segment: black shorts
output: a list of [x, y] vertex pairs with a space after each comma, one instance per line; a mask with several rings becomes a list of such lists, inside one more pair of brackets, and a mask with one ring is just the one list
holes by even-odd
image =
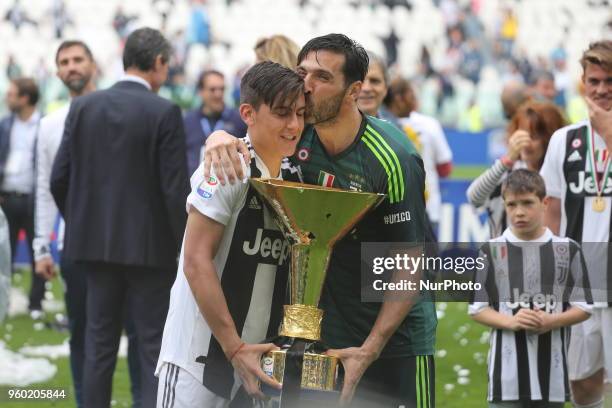
[[434, 359], [432, 355], [385, 359], [380, 359], [376, 361], [369, 367], [358, 385], [351, 407], [359, 408], [366, 407], [371, 408], [375, 407], [430, 408], [435, 408], [435, 372]]

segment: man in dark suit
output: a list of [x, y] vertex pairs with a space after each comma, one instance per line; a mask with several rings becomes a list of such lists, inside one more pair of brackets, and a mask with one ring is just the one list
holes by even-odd
[[39, 90], [33, 78], [15, 78], [10, 83], [6, 96], [6, 102], [12, 114], [0, 120], [0, 206], [6, 215], [10, 231], [9, 235], [13, 258], [17, 252], [18, 236], [21, 229], [25, 229], [30, 256], [32, 260], [32, 282], [29, 299], [29, 308], [33, 318], [40, 314], [45, 290], [45, 281], [34, 272], [34, 257], [32, 251], [32, 242], [34, 235], [34, 195], [35, 177], [34, 162], [36, 141], [41, 116], [36, 107], [39, 97]]
[[123, 57], [126, 76], [110, 89], [96, 92], [74, 99], [66, 120], [64, 134], [51, 174], [51, 192], [66, 223], [64, 255], [84, 266], [87, 271], [88, 295], [84, 377], [83, 381], [84, 407], [108, 407], [111, 399], [112, 379], [123, 320], [123, 306], [128, 307], [134, 319], [141, 364], [142, 407], [155, 407], [157, 384], [154, 371], [159, 352], [170, 291], [177, 269], [177, 260], [186, 220], [185, 203], [188, 187], [184, 132], [180, 110], [177, 106], [155, 94], [167, 77], [170, 46], [158, 30], [143, 28], [133, 32], [126, 41]]

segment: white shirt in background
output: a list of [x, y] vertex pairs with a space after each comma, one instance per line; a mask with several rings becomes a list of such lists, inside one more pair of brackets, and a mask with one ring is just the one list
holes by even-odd
[[5, 174], [1, 190], [5, 192], [16, 192], [26, 194], [31, 194], [34, 188], [34, 181], [35, 177], [34, 166], [34, 149], [40, 117], [40, 113], [35, 110], [28, 120], [24, 121], [15, 116], [10, 135], [10, 147], [4, 170]]
[[[70, 104], [69, 104], [46, 116], [41, 120], [37, 145], [37, 181], [35, 195], [35, 235], [33, 246], [36, 261], [47, 254], [42, 250], [49, 247], [52, 232], [59, 213], [50, 191], [50, 178], [54, 160], [60, 145], [64, 130], [65, 121], [69, 111]], [[58, 249], [61, 250], [63, 246], [64, 224], [61, 219], [57, 239]]]
[[409, 117], [399, 119], [399, 122], [404, 129], [417, 148], [423, 160], [426, 173], [426, 181], [427, 197], [426, 210], [431, 221], [435, 223], [439, 222], [441, 209], [441, 197], [439, 185], [439, 177], [435, 166], [452, 161], [452, 153], [440, 124], [435, 118], [416, 112], [412, 112]]

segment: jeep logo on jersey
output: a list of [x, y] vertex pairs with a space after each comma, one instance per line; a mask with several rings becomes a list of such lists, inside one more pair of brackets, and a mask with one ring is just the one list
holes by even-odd
[[258, 228], [254, 242], [248, 241], [244, 241], [243, 246], [243, 250], [246, 255], [253, 256], [257, 255], [262, 259], [258, 262], [275, 265], [282, 265], [286, 260], [290, 251], [290, 247], [288, 243], [283, 237], [280, 231], [272, 230], [265, 230], [261, 228]]
[[[579, 171], [577, 174], [577, 180], [571, 181], [569, 183], [569, 190], [574, 194], [578, 194], [585, 193], [594, 195], [597, 194], [597, 189], [592, 175], [588, 174], [584, 171]], [[603, 193], [605, 195], [612, 193], [612, 178], [608, 178]]]
[[529, 309], [533, 304], [533, 308], [542, 310], [548, 313], [552, 313], [555, 309], [557, 305], [556, 295], [550, 294], [544, 294], [540, 293], [532, 295], [528, 293], [519, 293], [518, 288], [513, 288], [513, 302], [506, 302], [506, 305], [513, 310], [521, 308]]
[[384, 218], [384, 222], [386, 225], [404, 222], [410, 221], [411, 220], [411, 216], [410, 211], [403, 211], [405, 212], [401, 212], [389, 215], [385, 215]]

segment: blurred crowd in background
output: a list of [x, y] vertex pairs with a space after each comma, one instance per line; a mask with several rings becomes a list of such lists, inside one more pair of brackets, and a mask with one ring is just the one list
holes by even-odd
[[[140, 0], [123, 4], [118, 1], [32, 0], [11, 0], [0, 12], [4, 20], [0, 26], [0, 33], [7, 41], [0, 51], [0, 93], [4, 94], [12, 77], [32, 76], [40, 88], [40, 111], [50, 113], [68, 101], [68, 93], [56, 77], [51, 50], [64, 38], [80, 38], [90, 44], [98, 65], [97, 81], [99, 88], [106, 88], [122, 75], [121, 56], [123, 42], [132, 30], [143, 25], [159, 27], [174, 46], [169, 78], [160, 93], [186, 110], [199, 106], [201, 102], [197, 84], [201, 71], [214, 68], [225, 76], [224, 101], [232, 107], [238, 99], [240, 77], [251, 62], [253, 46], [260, 37], [281, 32], [300, 44], [314, 35], [337, 31], [347, 34], [378, 54], [383, 56], [390, 68], [391, 77], [403, 77], [411, 80], [417, 91], [421, 111], [439, 119], [445, 127], [475, 132], [498, 127], [505, 122], [500, 96], [505, 86], [525, 84], [537, 99], [551, 100], [564, 109], [571, 122], [586, 117], [586, 108], [581, 97], [578, 56], [591, 40], [612, 35], [612, 13], [608, 0], [521, 1], [517, 0], [337, 0], [331, 2], [316, 0], [284, 0], [282, 8], [269, 0]], [[0, 113], [6, 113], [7, 107], [2, 99]]]

